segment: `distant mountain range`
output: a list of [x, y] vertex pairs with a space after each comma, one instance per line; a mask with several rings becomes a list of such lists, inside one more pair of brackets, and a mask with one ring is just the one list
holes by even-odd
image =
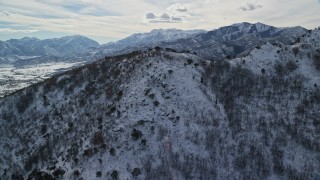
[[34, 38], [13, 39], [5, 41], [0, 41], [0, 60], [4, 63], [13, 63], [19, 60], [23, 60], [36, 58], [57, 57], [62, 57], [74, 54], [79, 54], [89, 52], [92, 48], [96, 48], [100, 45], [95, 41], [90, 39], [79, 35], [69, 36], [60, 38], [41, 40]]
[[148, 33], [140, 34], [135, 34], [117, 42], [104, 45], [97, 50], [95, 54], [99, 56], [112, 55], [116, 55], [124, 53], [128, 53], [135, 50], [146, 50], [151, 47], [159, 46], [165, 48], [170, 48], [179, 51], [188, 51], [197, 53], [198, 56], [209, 59], [222, 59], [228, 57], [242, 56], [248, 53], [252, 49], [262, 44], [267, 41], [276, 41], [285, 44], [291, 44], [297, 41], [299, 37], [308, 32], [305, 28], [299, 27], [278, 28], [260, 23], [252, 24], [244, 22], [220, 28], [210, 31], [203, 31], [199, 30], [193, 31], [184, 31], [172, 29], [166, 30], [154, 30]]
[[238, 56], [267, 41], [278, 41], [284, 44], [290, 44], [296, 41], [299, 37], [308, 31], [301, 27], [278, 28], [260, 23], [253, 24], [247, 23], [240, 23], [210, 31], [198, 30], [189, 30], [185, 31], [176, 29], [162, 29], [154, 30], [148, 33], [142, 33], [134, 34], [128, 37], [118, 41], [100, 45], [96, 42], [88, 38], [81, 36], [70, 36], [59, 38], [43, 40], [32, 38], [14, 39], [2, 42], [0, 40], [0, 64], [8, 63], [18, 65], [25, 65], [45, 63], [52, 61], [91, 61], [108, 55], [110, 56], [124, 53], [128, 53], [135, 50], [145, 50], [157, 46], [171, 48], [178, 51], [189, 51], [196, 52], [200, 57], [207, 58], [221, 58]]
[[278, 28], [259, 23], [254, 24], [246, 23], [242, 23], [224, 27], [204, 33], [185, 39], [180, 39], [175, 42], [161, 43], [160, 46], [167, 47], [178, 50], [178, 51], [189, 50], [198, 54], [198, 56], [209, 59], [222, 59], [228, 57], [233, 57], [240, 56], [246, 53], [252, 49], [262, 44], [267, 41], [276, 41], [280, 42], [284, 44], [291, 44], [295, 42], [299, 37], [307, 32], [307, 30], [301, 27]]
[[[15, 72], [15, 70], [20, 68], [47, 65], [51, 63], [58, 63], [71, 64], [70, 66], [64, 65], [69, 67], [78, 64], [89, 63], [108, 56], [113, 56], [140, 50], [147, 50], [157, 46], [179, 52], [191, 52], [200, 57], [210, 60], [239, 57], [245, 56], [253, 49], [266, 42], [278, 42], [287, 45], [297, 42], [302, 35], [309, 31], [301, 27], [295, 27], [279, 28], [259, 23], [252, 24], [244, 22], [224, 27], [209, 31], [199, 30], [157, 29], [147, 33], [137, 33], [118, 41], [100, 45], [96, 42], [88, 38], [78, 35], [52, 39], [42, 40], [34, 38], [13, 39], [6, 41], [0, 41], [0, 68], [8, 65], [13, 66], [12, 70], [6, 69], [8, 73], [0, 75], [0, 82], [3, 86], [0, 90], [0, 97], [5, 90], [6, 94], [17, 89], [17, 85], [28, 84], [29, 79], [27, 78], [21, 84], [21, 71]], [[35, 75], [42, 78], [30, 79], [30, 83], [36, 82], [42, 79], [43, 75], [47, 77], [51, 76], [52, 70], [43, 72], [38, 71]], [[62, 71], [66, 68], [54, 68], [58, 71]]]

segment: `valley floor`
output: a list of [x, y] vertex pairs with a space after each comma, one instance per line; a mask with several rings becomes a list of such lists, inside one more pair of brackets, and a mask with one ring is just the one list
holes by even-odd
[[51, 63], [39, 64], [31, 66], [27, 66], [16, 68], [15, 66], [11, 65], [1, 65], [0, 68], [0, 97], [2, 97], [11, 93], [15, 91], [26, 87], [31, 85], [49, 78], [50, 77], [54, 74], [60, 72], [65, 71], [81, 64], [81, 63], [76, 62], [76, 63], [54, 62], [56, 63]]

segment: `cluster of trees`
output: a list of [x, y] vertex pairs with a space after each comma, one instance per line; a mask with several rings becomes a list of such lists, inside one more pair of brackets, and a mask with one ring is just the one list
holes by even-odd
[[[250, 179], [252, 174], [256, 177], [265, 178], [273, 172], [279, 176], [296, 179], [309, 179], [315, 177], [317, 171], [310, 171], [310, 169], [296, 169], [294, 164], [286, 163], [284, 155], [288, 143], [296, 143], [307, 150], [313, 151], [316, 156], [320, 154], [319, 142], [313, 138], [320, 136], [320, 126], [316, 123], [313, 124], [314, 129], [310, 131], [307, 123], [310, 122], [313, 112], [319, 111], [319, 96], [320, 92], [317, 88], [311, 92], [306, 91], [304, 86], [305, 78], [301, 75], [289, 74], [297, 68], [297, 64], [292, 61], [285, 63], [276, 63], [274, 67], [276, 74], [269, 76], [265, 76], [265, 70], [260, 74], [256, 74], [245, 68], [240, 65], [236, 66], [232, 66], [226, 61], [217, 61], [210, 64], [206, 69], [204, 74], [205, 80], [205, 84], [213, 91], [216, 96], [216, 103], [222, 103], [228, 118], [228, 126], [231, 130], [233, 139], [237, 142], [241, 140], [243, 136], [249, 136], [253, 132], [257, 132], [261, 137], [253, 136], [256, 142], [251, 142], [247, 139], [243, 143], [242, 147], [238, 146], [235, 148], [245, 149], [247, 148], [252, 149], [247, 154], [239, 151], [234, 165], [241, 173], [245, 177]], [[303, 162], [310, 163], [312, 168], [318, 168], [314, 162]], [[280, 133], [276, 138], [272, 135], [276, 133]], [[299, 149], [294, 150], [299, 154]]]

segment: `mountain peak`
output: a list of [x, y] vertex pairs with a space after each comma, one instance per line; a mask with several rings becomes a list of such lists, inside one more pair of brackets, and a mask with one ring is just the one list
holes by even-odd
[[81, 35], [72, 35], [68, 36], [64, 36], [59, 38], [53, 38], [56, 40], [78, 40], [76, 39], [83, 40], [89, 40], [93, 41], [93, 40]]
[[41, 40], [35, 37], [25, 37], [21, 39], [24, 40]]
[[[237, 27], [241, 30], [248, 30], [248, 31], [253, 28], [258, 32], [266, 31], [273, 27], [274, 26], [267, 25], [260, 22], [254, 23], [253, 24], [248, 22], [244, 22], [240, 23], [237, 23], [230, 26], [233, 27]], [[229, 27], [228, 25], [227, 27]]]
[[39, 41], [41, 40], [35, 37], [24, 37], [20, 39], [10, 39], [5, 41], [5, 42], [16, 41], [25, 41], [23, 42], [30, 41]]
[[243, 22], [239, 23], [236, 23], [229, 26], [239, 26], [237, 27], [242, 26], [248, 26], [253, 25], [251, 23], [247, 22]]
[[166, 29], [161, 28], [159, 29], [154, 29], [151, 31], [150, 32], [150, 33], [157, 32], [163, 32], [176, 31], [183, 31], [181, 30], [176, 28], [172, 28]]
[[115, 43], [120, 44], [124, 44], [128, 46], [140, 45], [145, 44], [149, 44], [158, 43], [162, 41], [165, 42], [170, 42], [174, 41], [178, 39], [182, 39], [186, 38], [205, 32], [204, 30], [182, 30], [173, 28], [171, 29], [155, 29], [149, 32], [143, 33], [137, 33], [130, 36], [124, 39], [120, 40]]

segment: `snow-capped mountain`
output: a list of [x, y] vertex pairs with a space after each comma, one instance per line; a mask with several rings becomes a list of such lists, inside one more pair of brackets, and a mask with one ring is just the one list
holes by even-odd
[[[90, 39], [79, 35], [69, 36], [59, 38], [40, 40], [36, 38], [28, 38], [28, 37], [21, 39], [13, 39], [5, 41], [4, 43], [12, 47], [12, 54], [6, 53], [8, 54], [0, 53], [1, 56], [9, 55], [30, 56], [56, 56], [61, 57], [67, 54], [73, 53], [77, 53], [87, 51], [91, 48], [97, 47], [100, 45], [95, 41]], [[17, 49], [19, 51], [15, 51], [13, 48]]]
[[38, 179], [207, 179], [316, 179], [320, 173], [319, 159], [320, 155], [320, 91], [319, 87], [320, 69], [320, 30], [316, 29], [300, 38], [300, 42], [289, 45], [281, 43], [267, 42], [249, 52], [248, 55], [230, 60], [208, 60], [192, 54], [163, 51], [158, 48], [146, 52], [136, 51], [129, 54], [110, 57], [66, 72], [12, 94], [0, 100], [0, 175], [5, 179], [33, 178]]
[[280, 42], [287, 45], [296, 42], [299, 37], [308, 32], [305, 28], [299, 27], [278, 28], [260, 23], [251, 24], [249, 23], [240, 23], [213, 30], [188, 39], [178, 40], [175, 42], [161, 44], [160, 46], [173, 48], [179, 51], [188, 50], [195, 52], [200, 56], [207, 59], [222, 59], [226, 57], [233, 57], [246, 55], [252, 48], [254, 48], [267, 41], [275, 41]]
[[157, 45], [162, 42], [164, 43], [167, 42], [175, 42], [176, 40], [189, 38], [206, 32], [205, 30], [190, 30], [170, 29], [156, 29], [146, 33], [137, 33], [125, 38], [118, 41], [106, 44], [101, 46], [96, 52], [96, 54], [101, 56], [110, 55], [117, 55], [125, 53], [128, 53], [132, 51], [146, 49], [151, 48]]
[[148, 45], [155, 43], [164, 42], [171, 42], [179, 39], [183, 39], [195, 36], [202, 33], [203, 33], [207, 32], [203, 30], [189, 30], [169, 29], [155, 29], [148, 33], [140, 33], [134, 34], [124, 39], [117, 41], [116, 44], [127, 46]]
[[31, 38], [13, 39], [5, 41], [0, 42], [0, 60], [1, 64], [13, 64], [17, 65], [34, 64], [46, 63], [45, 59], [51, 59], [52, 62], [58, 59], [65, 59], [68, 57], [76, 55], [80, 57], [89, 52], [94, 48], [96, 48], [100, 45], [98, 43], [88, 38], [78, 35], [73, 36], [68, 36], [59, 38], [40, 40], [36, 38]]
[[260, 23], [250, 24], [252, 23], [242, 22], [244, 23], [239, 23], [217, 29], [209, 32], [202, 36], [203, 40], [213, 39], [226, 41], [227, 40], [232, 40], [237, 39], [240, 37], [245, 36], [249, 34], [254, 34], [259, 37], [263, 38], [267, 38], [281, 36], [295, 37], [299, 37], [304, 34], [306, 33], [306, 29], [303, 28], [298, 26], [296, 27], [282, 28], [278, 28], [264, 24]]

